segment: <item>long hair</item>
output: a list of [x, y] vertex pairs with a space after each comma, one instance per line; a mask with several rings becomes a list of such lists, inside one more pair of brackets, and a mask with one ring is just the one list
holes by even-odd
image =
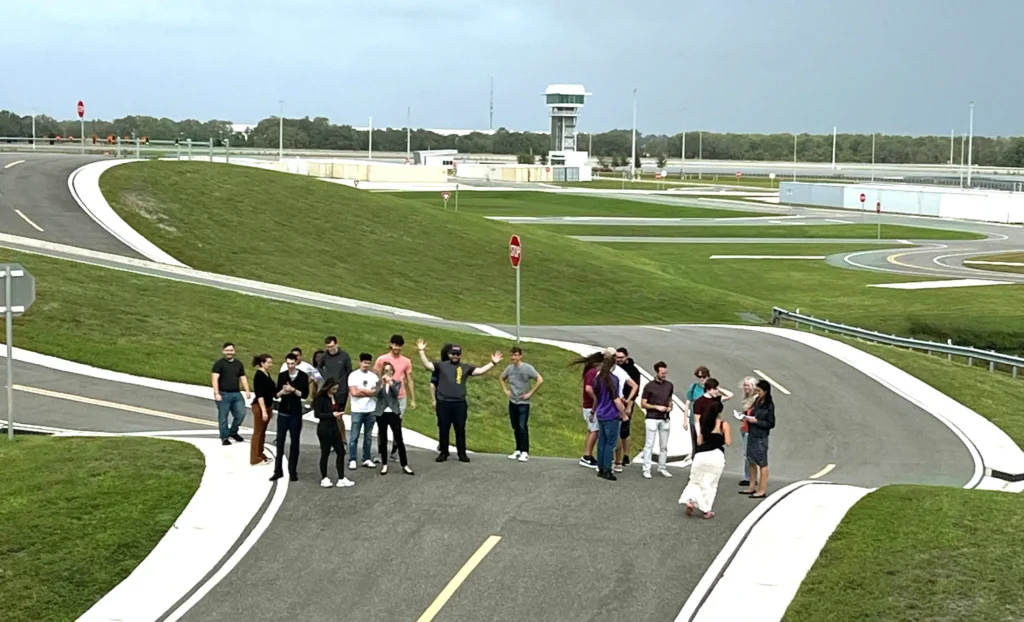
[[442, 346], [440, 353], [440, 359], [442, 362], [446, 362], [450, 360], [450, 351], [453, 345], [452, 343], [447, 343]]
[[599, 398], [606, 392], [614, 398], [616, 393], [612, 371], [615, 365], [615, 361], [614, 356], [604, 356], [595, 382], [595, 392]]
[[321, 386], [317, 392], [317, 398], [328, 396], [331, 388], [339, 385], [338, 379], [332, 377], [324, 380], [323, 386]]
[[717, 421], [723, 410], [723, 406], [721, 402], [713, 401], [700, 417], [699, 425], [700, 427], [700, 436], [705, 439], [713, 433]]
[[[745, 412], [753, 406], [757, 399], [756, 388], [758, 383], [758, 379], [751, 377], [745, 377], [740, 385], [741, 395], [742, 395], [741, 402], [743, 408]], [[751, 388], [750, 394], [746, 393], [744, 386], [749, 384]]]
[[586, 373], [591, 369], [599, 366], [605, 361], [605, 354], [600, 350], [589, 355], [579, 357], [570, 362], [569, 366], [581, 366], [581, 375], [586, 377]]
[[766, 406], [773, 403], [773, 399], [771, 391], [771, 385], [766, 380], [762, 379], [758, 381], [756, 386], [764, 392], [764, 395], [755, 403]]

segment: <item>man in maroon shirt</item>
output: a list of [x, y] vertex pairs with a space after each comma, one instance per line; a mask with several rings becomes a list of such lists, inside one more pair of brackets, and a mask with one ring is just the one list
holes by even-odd
[[692, 409], [695, 423], [690, 429], [692, 445], [691, 455], [696, 448], [697, 442], [697, 432], [700, 428], [700, 417], [705, 412], [712, 403], [726, 401], [732, 398], [734, 394], [720, 386], [716, 378], [708, 378], [704, 384], [704, 394], [693, 402]]

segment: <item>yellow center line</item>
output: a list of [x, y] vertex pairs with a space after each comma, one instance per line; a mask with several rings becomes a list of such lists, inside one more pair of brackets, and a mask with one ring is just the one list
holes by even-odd
[[5, 165], [3, 169], [8, 169], [26, 161], [24, 160], [16, 160]]
[[483, 559], [501, 540], [500, 536], [492, 535], [482, 544], [420, 617], [417, 622], [431, 622], [455, 592]]
[[217, 422], [140, 407], [69, 394], [16, 384], [13, 388], [19, 391], [36, 395], [92, 405], [139, 414], [212, 427], [217, 427]]
[[944, 272], [944, 270], [928, 266], [920, 266], [909, 264], [898, 260], [898, 258], [914, 254], [919, 254], [927, 252], [933, 252], [937, 249], [931, 249], [908, 251], [897, 253], [887, 256], [886, 261], [892, 264], [917, 270], [925, 270], [939, 272]]
[[829, 463], [822, 470], [810, 476], [809, 475], [809, 479], [817, 479], [827, 474], [833, 470], [837, 465]]
[[779, 384], [771, 378], [759, 370], [755, 369], [753, 372], [762, 378], [777, 389], [786, 395], [791, 395], [791, 392]]
[[24, 220], [30, 225], [38, 231], [43, 232], [44, 230], [27, 216], [19, 209], [13, 210]]

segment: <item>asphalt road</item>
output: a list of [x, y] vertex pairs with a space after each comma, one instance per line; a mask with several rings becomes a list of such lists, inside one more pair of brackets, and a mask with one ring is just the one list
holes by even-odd
[[[415, 477], [358, 469], [354, 489], [318, 489], [314, 432], [307, 425], [299, 467], [300, 481], [293, 486], [273, 524], [235, 570], [190, 612], [187, 619], [314, 620], [380, 617], [409, 620], [422, 613], [472, 554], [491, 534], [503, 538], [443, 609], [438, 619], [549, 619], [584, 620], [635, 617], [662, 619], [673, 617], [735, 527], [755, 502], [735, 494], [741, 460], [738, 444], [729, 450], [714, 521], [684, 520], [677, 502], [687, 471], [677, 469], [675, 478], [643, 480], [634, 465], [615, 483], [600, 481], [592, 472], [563, 459], [535, 459], [523, 465], [498, 456], [477, 455], [472, 464], [433, 464], [428, 453], [412, 452]], [[687, 386], [693, 368], [704, 363], [730, 385], [759, 369], [792, 393], [777, 392], [779, 425], [772, 439], [772, 488], [812, 475], [832, 463], [831, 481], [870, 486], [899, 482], [963, 485], [974, 472], [967, 450], [943, 424], [850, 367], [808, 347], [778, 337], [730, 328], [672, 327], [526, 327], [525, 335], [628, 347], [642, 365], [664, 358], [678, 387]], [[18, 419], [41, 425], [131, 431], [212, 427], [214, 408], [204, 401], [136, 387], [127, 387], [17, 364], [17, 382], [37, 392], [17, 391]], [[121, 243], [88, 230], [89, 220], [67, 193], [66, 175], [81, 163], [80, 158], [39, 157], [0, 171], [0, 189], [6, 198], [0, 221], [4, 233], [23, 219], [11, 210], [30, 206], [44, 232], [20, 229], [18, 234], [132, 257]], [[42, 395], [38, 389], [127, 405], [125, 409]], [[189, 418], [184, 421], [135, 412], [130, 407], [142, 407]], [[712, 200], [704, 204], [749, 209], [741, 202]], [[820, 216], [823, 211], [800, 208], [785, 213]], [[887, 222], [924, 221], [883, 215]], [[985, 247], [988, 242], [949, 243]], [[694, 200], [658, 197], [657, 202]]]

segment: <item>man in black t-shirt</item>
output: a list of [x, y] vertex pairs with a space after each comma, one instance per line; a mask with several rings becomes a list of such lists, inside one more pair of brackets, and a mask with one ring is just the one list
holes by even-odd
[[631, 420], [641, 381], [641, 374], [633, 359], [629, 355], [627, 348], [619, 347], [615, 351], [616, 365], [624, 371], [635, 384], [636, 388], [631, 387], [623, 392], [623, 399], [625, 403], [626, 413], [629, 418], [622, 422], [620, 429], [620, 439], [615, 452], [615, 465], [626, 466], [630, 464], [631, 440]]
[[440, 434], [439, 454], [435, 462], [445, 462], [449, 456], [449, 435], [451, 428], [455, 428], [457, 454], [460, 462], [470, 462], [466, 447], [465, 428], [468, 413], [468, 406], [466, 398], [466, 381], [471, 377], [486, 374], [502, 359], [501, 351], [493, 353], [490, 362], [483, 366], [479, 367], [461, 361], [462, 349], [457, 345], [451, 345], [448, 361], [430, 362], [425, 353], [426, 343], [420, 338], [417, 345], [421, 361], [427, 369], [438, 374], [438, 381], [436, 389], [436, 407]]
[[[246, 404], [250, 393], [243, 363], [236, 359], [234, 345], [229, 342], [224, 344], [222, 351], [223, 357], [212, 365], [211, 381], [217, 408], [219, 434], [223, 445], [231, 445], [231, 439], [240, 442], [245, 441], [238, 432], [246, 412]], [[232, 422], [228, 426], [228, 412], [232, 413]], [[244, 389], [244, 399], [240, 389]]]

